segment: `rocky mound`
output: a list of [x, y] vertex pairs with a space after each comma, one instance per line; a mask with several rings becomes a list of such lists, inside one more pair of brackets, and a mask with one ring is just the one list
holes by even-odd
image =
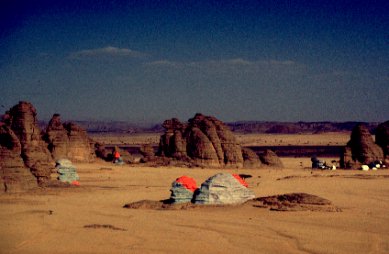
[[254, 151], [249, 148], [242, 147], [242, 154], [244, 162], [244, 168], [260, 168], [261, 166], [261, 162], [259, 157]]
[[[187, 124], [181, 123], [178, 119], [174, 118], [170, 120], [166, 120], [163, 124], [165, 132], [161, 137], [159, 146], [158, 155], [169, 157], [179, 160], [185, 161], [189, 161], [195, 165], [213, 167], [227, 167], [242, 168], [244, 161], [242, 153], [242, 148], [233, 134], [225, 124], [214, 117], [210, 116], [205, 116], [201, 114], [197, 114], [189, 120]], [[250, 157], [253, 162], [255, 159], [255, 155]]]
[[195, 204], [240, 204], [245, 202], [248, 200], [255, 198], [255, 194], [247, 188], [248, 186], [247, 184], [240, 176], [227, 173], [220, 173], [211, 177], [202, 184], [200, 188], [195, 194], [193, 200]]
[[259, 157], [261, 162], [266, 165], [272, 167], [282, 168], [284, 167], [282, 162], [278, 156], [277, 157], [276, 153], [269, 149], [268, 149]]
[[318, 211], [337, 212], [342, 210], [333, 205], [331, 201], [314, 195], [303, 193], [289, 193], [291, 194], [286, 194], [264, 197], [257, 198], [249, 202], [255, 207], [268, 208], [271, 210], [278, 211]]
[[368, 129], [363, 124], [357, 124], [354, 128], [351, 134], [351, 138], [344, 149], [344, 153], [342, 155], [340, 159], [341, 167], [346, 168], [359, 168], [363, 164], [368, 164], [372, 163], [376, 161], [382, 161], [384, 158], [384, 154], [382, 149], [379, 145], [375, 144], [373, 139]]
[[382, 148], [385, 158], [385, 164], [388, 165], [389, 165], [389, 121], [386, 121], [386, 122], [379, 124], [377, 128], [376, 129], [375, 140], [376, 138], [376, 144], [378, 145]]
[[193, 178], [186, 176], [182, 176], [178, 178], [172, 183], [172, 188], [170, 189], [171, 193], [170, 199], [171, 203], [177, 204], [180, 203], [187, 203], [192, 201], [194, 194], [194, 192], [198, 189], [197, 186], [196, 182]]
[[84, 129], [73, 123], [68, 123], [62, 124], [60, 118], [60, 114], [54, 114], [47, 127], [46, 132], [45, 139], [48, 144], [48, 147], [54, 159], [61, 159], [66, 158], [76, 162], [92, 162], [95, 158], [95, 152], [92, 146], [92, 142], [87, 135], [86, 131]]

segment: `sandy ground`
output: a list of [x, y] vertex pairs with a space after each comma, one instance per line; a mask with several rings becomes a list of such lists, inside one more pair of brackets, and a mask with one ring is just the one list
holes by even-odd
[[[236, 138], [241, 145], [248, 146], [269, 146], [302, 145], [325, 145], [346, 145], [350, 138], [350, 132], [327, 132], [329, 133], [313, 134], [293, 134], [295, 135], [287, 134], [243, 134], [235, 133]], [[155, 133], [124, 134], [116, 133], [93, 133], [89, 135], [95, 141], [107, 144], [137, 145], [146, 144], [151, 144], [158, 145], [161, 134]]]
[[304, 168], [310, 164], [309, 158], [282, 158], [286, 169], [224, 170], [229, 172], [251, 174], [252, 178], [247, 179], [250, 187], [258, 197], [284, 193], [301, 192], [317, 195], [332, 201], [343, 212], [277, 212], [262, 208], [247, 206], [185, 210], [136, 210], [123, 208], [124, 204], [145, 199], [160, 200], [168, 198], [170, 185], [179, 175], [193, 176], [200, 185], [205, 179], [223, 170], [217, 169], [156, 168], [117, 166], [103, 162], [88, 164], [76, 164], [80, 177], [81, 187], [47, 189], [23, 194], [0, 194], [0, 253], [213, 253], [389, 253], [389, 170], [364, 172], [360, 171], [314, 171]]

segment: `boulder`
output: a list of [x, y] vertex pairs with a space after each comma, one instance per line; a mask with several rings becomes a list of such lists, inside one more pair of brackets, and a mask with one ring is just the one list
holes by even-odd
[[245, 181], [237, 175], [233, 175], [228, 173], [220, 173], [211, 177], [202, 184], [200, 188], [195, 194], [193, 199], [195, 204], [240, 204], [245, 202], [248, 200], [255, 198], [255, 193], [247, 188], [247, 183], [243, 182]]
[[242, 148], [242, 155], [244, 162], [244, 168], [260, 168], [261, 166], [261, 162], [258, 155], [252, 150], [248, 148]]
[[[379, 145], [375, 144], [373, 139], [367, 127], [361, 124], [359, 124], [354, 127], [352, 131], [350, 140], [347, 144], [343, 154], [341, 157], [342, 167], [347, 168], [358, 168], [362, 163], [367, 165], [375, 162], [384, 160], [384, 156], [383, 149]], [[351, 161], [349, 154], [351, 150]]]
[[267, 149], [261, 156], [260, 154], [260, 159], [262, 163], [268, 166], [280, 168], [282, 168], [284, 167], [282, 162], [278, 156], [277, 156], [275, 152], [269, 149]]
[[181, 176], [174, 181], [170, 190], [171, 191], [170, 202], [174, 204], [179, 203], [184, 203], [191, 202], [193, 198], [194, 193], [197, 189], [197, 185], [195, 180], [194, 179], [187, 176]]

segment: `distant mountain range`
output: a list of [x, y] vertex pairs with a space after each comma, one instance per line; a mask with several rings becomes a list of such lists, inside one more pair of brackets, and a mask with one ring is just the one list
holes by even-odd
[[[361, 123], [367, 126], [372, 134], [379, 123], [373, 122], [374, 123], [364, 122], [274, 122], [252, 121], [240, 121], [238, 122], [234, 122], [226, 123], [232, 131], [240, 133], [258, 133], [281, 134], [315, 133], [334, 132], [350, 132], [354, 126]], [[161, 133], [164, 131], [163, 127], [159, 124], [144, 126], [122, 121], [72, 121], [85, 128], [89, 133], [96, 132], [123, 133]], [[41, 121], [39, 126], [43, 129], [47, 127], [47, 122]]]

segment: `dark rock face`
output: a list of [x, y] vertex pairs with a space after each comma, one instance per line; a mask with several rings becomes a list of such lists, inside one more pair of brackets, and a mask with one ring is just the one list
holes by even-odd
[[[368, 129], [364, 125], [358, 124], [360, 125], [355, 126], [351, 134], [351, 139], [347, 144], [345, 149], [345, 153], [341, 157], [342, 164], [341, 166], [345, 168], [356, 168], [363, 164], [369, 164], [375, 161], [379, 161], [384, 159], [384, 154], [382, 148], [375, 143]], [[351, 160], [349, 154], [351, 150]]]
[[385, 158], [385, 162], [388, 166], [389, 164], [389, 121], [385, 121], [387, 122], [382, 123], [377, 127], [375, 136], [376, 142], [376, 144], [380, 146], [382, 148]]
[[[29, 173], [24, 172], [20, 159], [21, 158], [24, 164], [25, 168], [28, 168], [39, 184], [42, 185], [46, 183], [50, 180], [50, 175], [54, 168], [54, 162], [48, 149], [47, 148], [47, 144], [43, 141], [40, 130], [37, 123], [36, 111], [32, 104], [27, 102], [22, 101], [10, 109], [3, 118], [2, 127], [2, 150], [1, 161], [9, 161], [7, 162], [3, 162], [3, 172], [9, 172], [16, 168], [10, 164], [16, 163], [17, 167], [21, 172], [17, 173], [29, 178], [26, 187], [30, 186], [30, 180]], [[21, 179], [21, 185], [26, 183]]]
[[243, 167], [243, 159], [241, 147], [232, 133], [222, 122], [213, 117], [200, 114], [196, 114], [194, 118], [188, 120], [188, 124], [182, 124], [179, 120], [174, 118], [163, 123], [163, 127], [166, 129], [164, 134], [161, 136], [158, 155], [162, 156], [171, 157], [176, 159], [185, 161], [190, 160], [195, 164], [213, 167], [235, 167], [239, 168]]
[[92, 146], [92, 142], [87, 135], [86, 131], [84, 129], [73, 123], [68, 123], [62, 124], [60, 118], [60, 114], [54, 114], [47, 127], [46, 132], [45, 139], [48, 144], [49, 149], [54, 159], [61, 159], [66, 158], [72, 161], [77, 162], [92, 162], [95, 158], [95, 152]]
[[267, 149], [260, 157], [261, 162], [266, 165], [268, 166], [282, 168], [284, 167], [282, 162], [278, 156], [277, 157], [276, 153], [271, 150]]

